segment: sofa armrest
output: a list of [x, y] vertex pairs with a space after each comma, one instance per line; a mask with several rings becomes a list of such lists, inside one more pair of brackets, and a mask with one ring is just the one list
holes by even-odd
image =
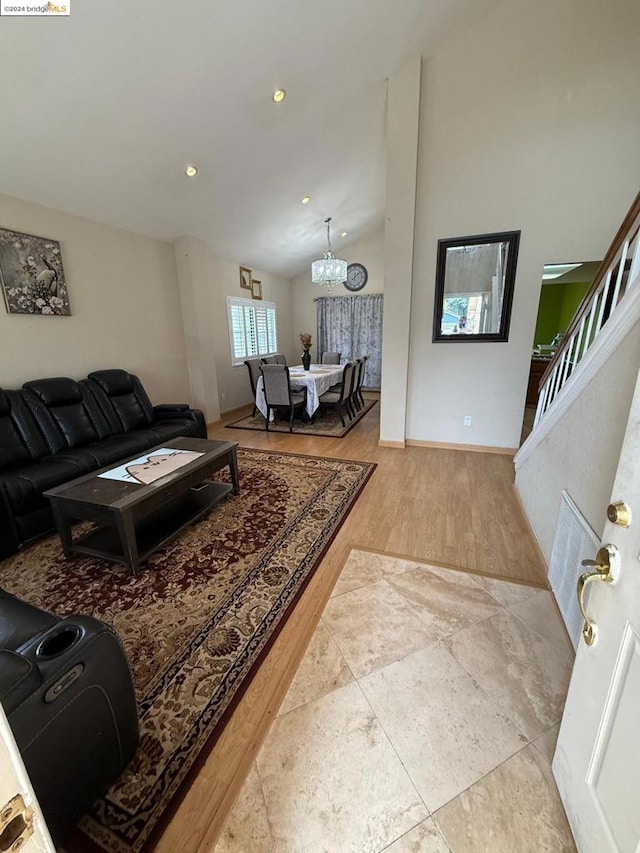
[[163, 404], [157, 405], [153, 407], [155, 414], [158, 414], [172, 412], [185, 412], [189, 410], [189, 405], [185, 403], [178, 403], [176, 404]]
[[41, 676], [38, 669], [30, 660], [15, 652], [3, 649], [0, 652], [0, 701], [6, 714], [10, 714], [26, 698], [41, 685]]
[[198, 409], [192, 409], [188, 407], [182, 409], [166, 408], [162, 406], [154, 406], [154, 415], [156, 420], [160, 422], [170, 420], [182, 419], [183, 420], [187, 419], [193, 422], [197, 427], [197, 436], [203, 438], [207, 438], [207, 428], [203, 412]]

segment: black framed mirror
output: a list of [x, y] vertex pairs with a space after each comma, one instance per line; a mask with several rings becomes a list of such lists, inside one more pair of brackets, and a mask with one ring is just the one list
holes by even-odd
[[433, 342], [506, 342], [508, 338], [520, 235], [520, 230], [438, 240]]

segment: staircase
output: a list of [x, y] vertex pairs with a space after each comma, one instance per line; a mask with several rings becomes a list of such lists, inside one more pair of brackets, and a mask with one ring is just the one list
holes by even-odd
[[620, 341], [640, 318], [640, 192], [618, 231], [591, 287], [579, 307], [559, 347], [541, 379], [538, 403], [533, 430], [514, 458], [516, 470], [529, 456], [616, 348]]

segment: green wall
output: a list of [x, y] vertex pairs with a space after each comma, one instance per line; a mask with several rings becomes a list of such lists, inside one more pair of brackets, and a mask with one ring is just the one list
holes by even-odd
[[590, 282], [574, 282], [565, 284], [542, 284], [537, 320], [533, 344], [549, 344], [558, 333], [564, 333], [567, 329], [576, 310], [590, 286]]
[[560, 321], [560, 315], [562, 304], [562, 285], [556, 285], [546, 284], [542, 286], [537, 319], [536, 327], [534, 335], [534, 345], [541, 344], [549, 344], [558, 332]]

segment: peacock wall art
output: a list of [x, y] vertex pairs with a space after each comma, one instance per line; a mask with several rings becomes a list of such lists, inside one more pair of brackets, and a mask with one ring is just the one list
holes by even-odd
[[65, 280], [59, 241], [4, 229], [0, 229], [0, 281], [7, 310], [10, 314], [53, 315], [71, 315], [67, 286]]

